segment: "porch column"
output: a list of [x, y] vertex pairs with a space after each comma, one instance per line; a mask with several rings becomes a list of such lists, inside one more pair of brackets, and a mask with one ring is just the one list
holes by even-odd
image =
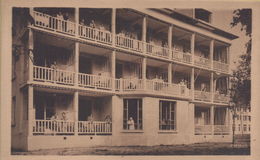
[[194, 32], [191, 36], [190, 44], [191, 50], [192, 65], [193, 63], [194, 65], [194, 59], [195, 45], [195, 34]]
[[115, 46], [116, 42], [116, 8], [112, 8], [111, 24], [112, 39], [112, 46]]
[[227, 58], [228, 70], [228, 73], [230, 73], [230, 46], [227, 46], [226, 48], [226, 52], [227, 56], [226, 54]]
[[210, 88], [211, 98], [211, 102], [213, 102], [214, 94], [214, 74], [212, 71], [210, 74]]
[[73, 104], [74, 118], [75, 125], [74, 128], [75, 130], [74, 131], [75, 135], [78, 135], [78, 114], [79, 110], [78, 112], [78, 107], [79, 103], [78, 105], [79, 98], [79, 94], [77, 90], [74, 94]]
[[214, 108], [215, 108], [213, 104], [210, 108], [210, 123], [212, 127], [212, 135], [214, 135]]
[[191, 91], [190, 89], [191, 95], [191, 99], [194, 100], [194, 88], [195, 84], [193, 83], [195, 83], [194, 78], [194, 68], [192, 68], [191, 71]]
[[79, 35], [79, 9], [77, 6], [75, 9], [75, 25], [76, 23], [75, 28], [76, 26], [75, 30], [75, 34], [77, 38]]
[[112, 84], [112, 91], [115, 91], [115, 85], [116, 81], [115, 83], [116, 71], [116, 51], [112, 51], [111, 58], [111, 70]]
[[28, 90], [28, 135], [31, 136], [33, 135], [33, 126], [35, 118], [34, 113], [35, 112], [34, 109], [34, 95], [33, 86], [29, 85]]
[[75, 68], [74, 67], [75, 75], [75, 81], [74, 81], [76, 88], [78, 85], [78, 79], [79, 65], [79, 42], [75, 42], [75, 53], [74, 57], [75, 55], [74, 59], [75, 57], [74, 62], [74, 66]]
[[172, 45], [172, 29], [173, 29], [172, 25], [169, 26], [168, 35], [168, 40], [169, 54], [169, 59], [172, 59], [172, 51], [171, 53]]
[[147, 27], [147, 16], [144, 16], [143, 19], [142, 30], [142, 34], [143, 48], [143, 53], [146, 54], [146, 41]]
[[171, 85], [172, 81], [172, 63], [169, 63], [168, 66], [168, 83], [170, 83]]
[[28, 56], [28, 69], [29, 75], [28, 79], [30, 82], [33, 81], [33, 60], [34, 56], [33, 52], [34, 46], [34, 39], [33, 32], [31, 28], [29, 28], [29, 32], [28, 47], [29, 51]]
[[210, 43], [210, 57], [211, 69], [213, 69], [213, 61], [214, 47], [214, 40], [211, 40]]
[[142, 60], [142, 77], [144, 88], [145, 90], [146, 86], [146, 71], [147, 59], [145, 56]]

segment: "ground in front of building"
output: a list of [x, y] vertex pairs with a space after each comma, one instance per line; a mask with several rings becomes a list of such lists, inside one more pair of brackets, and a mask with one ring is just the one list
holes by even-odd
[[170, 145], [148, 146], [122, 146], [118, 147], [114, 146], [104, 147], [96, 147], [74, 148], [52, 149], [38, 150], [26, 152], [12, 151], [12, 155], [250, 155], [250, 145], [245, 143], [246, 144], [237, 144], [233, 145], [232, 143], [196, 143], [198, 144], [180, 145]]

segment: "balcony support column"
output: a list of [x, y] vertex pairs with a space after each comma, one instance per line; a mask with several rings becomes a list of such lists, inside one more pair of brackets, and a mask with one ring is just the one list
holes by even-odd
[[79, 135], [78, 134], [78, 114], [79, 110], [78, 112], [79, 98], [79, 92], [77, 91], [75, 92], [74, 93], [73, 105], [74, 115], [74, 120], [75, 124], [74, 129], [75, 136]]
[[210, 123], [212, 127], [212, 132], [211, 132], [213, 136], [214, 134], [214, 110], [215, 108], [213, 104], [210, 108]]
[[228, 69], [228, 73], [230, 73], [230, 69], [229, 71], [230, 67], [230, 46], [227, 46], [226, 49], [227, 59]]
[[74, 57], [75, 55], [74, 59], [75, 57], [74, 62], [74, 66], [75, 68], [74, 67], [75, 75], [74, 77], [76, 78], [74, 80], [75, 86], [78, 86], [78, 79], [79, 65], [79, 42], [75, 42], [75, 48], [74, 53], [75, 51]]
[[116, 42], [116, 8], [112, 8], [111, 24], [111, 28], [112, 38], [112, 46], [115, 46]]
[[142, 30], [142, 34], [143, 48], [143, 53], [146, 54], [146, 41], [147, 27], [147, 16], [145, 16], [143, 17]]
[[213, 68], [213, 61], [214, 47], [214, 40], [211, 40], [210, 43], [210, 62], [211, 66], [210, 66], [212, 70]]
[[35, 119], [34, 101], [34, 95], [33, 86], [30, 85], [28, 88], [28, 135], [31, 136], [33, 135], [33, 122]]
[[210, 88], [211, 98], [211, 102], [215, 101], [213, 100], [214, 96], [214, 74], [212, 71], [210, 74]]
[[190, 44], [191, 50], [192, 65], [193, 63], [194, 65], [194, 59], [195, 45], [195, 34], [194, 32], [191, 36]]
[[172, 51], [171, 53], [172, 45], [172, 31], [173, 27], [174, 26], [170, 25], [168, 31], [168, 41], [169, 55], [169, 59], [172, 59]]
[[142, 77], [144, 88], [145, 90], [146, 86], [146, 71], [147, 63], [147, 59], [145, 56], [142, 60]]
[[170, 83], [171, 85], [172, 81], [172, 63], [169, 63], [168, 66], [168, 83]]
[[116, 51], [112, 51], [111, 58], [111, 70], [112, 84], [112, 91], [115, 91], [115, 85], [116, 81], [115, 83], [116, 71]]
[[29, 71], [28, 75], [29, 75], [28, 79], [30, 82], [33, 81], [33, 62], [34, 56], [33, 52], [34, 48], [34, 37], [33, 32], [31, 28], [29, 28], [29, 34], [28, 47], [29, 51], [28, 56], [28, 73]]
[[75, 33], [76, 37], [79, 37], [79, 9], [77, 6], [75, 9], [75, 25], [76, 23], [75, 28], [76, 26], [75, 30]]
[[191, 77], [190, 75], [191, 79], [191, 96], [193, 102], [194, 100], [194, 88], [195, 84], [193, 83], [195, 83], [194, 76], [194, 69], [192, 66], [191, 73]]

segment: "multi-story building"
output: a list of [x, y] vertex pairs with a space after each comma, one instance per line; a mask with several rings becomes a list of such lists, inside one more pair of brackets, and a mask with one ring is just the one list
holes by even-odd
[[13, 82], [12, 133], [12, 147], [29, 150], [35, 149], [69, 147], [80, 147], [98, 145], [109, 146], [179, 144], [202, 142], [231, 141], [231, 121], [228, 92], [230, 72], [229, 68], [230, 56], [229, 48], [233, 39], [237, 38], [237, 36], [217, 28], [211, 24], [211, 13], [202, 9], [179, 10], [165, 9], [138, 9], [104, 8], [100, 9], [90, 8], [13, 8]]
[[242, 108], [236, 108], [236, 117], [234, 122], [235, 124], [235, 128], [234, 133], [237, 135], [250, 135], [251, 129], [251, 111], [250, 107], [246, 107]]

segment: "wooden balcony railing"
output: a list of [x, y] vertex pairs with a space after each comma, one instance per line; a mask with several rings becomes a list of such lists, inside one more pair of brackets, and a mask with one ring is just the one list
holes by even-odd
[[141, 79], [137, 79], [138, 78], [134, 79], [120, 79], [120, 86], [119, 84], [120, 89], [118, 90], [123, 91], [137, 91], [144, 90], [144, 81]]
[[48, 67], [33, 66], [33, 80], [37, 81], [41, 81], [57, 83], [65, 85], [74, 85], [75, 81], [75, 74], [74, 72], [62, 70], [56, 69], [46, 68]]
[[230, 97], [229, 96], [224, 94], [214, 93], [214, 100], [213, 101], [217, 103], [229, 103], [230, 99]]
[[211, 93], [209, 92], [203, 91], [199, 91], [195, 90], [194, 93], [194, 99], [199, 101], [203, 101], [210, 102], [211, 100]]
[[213, 69], [216, 71], [228, 73], [229, 71], [229, 65], [228, 64], [217, 61], [213, 61]]
[[75, 123], [72, 121], [54, 120], [34, 120], [33, 123], [33, 134], [74, 134], [75, 128]]
[[49, 16], [49, 15], [34, 11], [32, 17], [33, 15], [34, 21], [34, 25], [38, 27], [48, 29], [54, 31], [63, 33], [71, 35], [75, 35], [76, 25], [74, 22], [69, 21], [60, 19], [55, 17]]
[[210, 125], [195, 125], [195, 134], [200, 135], [208, 135], [212, 134], [212, 127], [214, 126]]
[[214, 125], [214, 134], [218, 135], [219, 134], [229, 134], [230, 130], [228, 129], [230, 128], [229, 125]]
[[78, 131], [79, 129], [78, 133], [81, 134], [111, 134], [112, 132], [112, 123], [105, 122], [101, 121], [79, 121], [78, 124]]
[[93, 88], [102, 89], [106, 89], [111, 90], [112, 88], [112, 82], [113, 82], [112, 78], [103, 76], [94, 75], [88, 74], [78, 73], [78, 77], [79, 83], [78, 81], [79, 86]]
[[205, 58], [197, 56], [194, 56], [194, 64], [200, 67], [210, 69], [211, 67], [211, 63], [210, 59]]
[[131, 50], [139, 52], [143, 52], [143, 42], [138, 40], [123, 36], [117, 35], [116, 36], [116, 46], [122, 48]]
[[169, 48], [167, 48], [155, 45], [148, 43], [146, 45], [146, 49], [147, 53], [152, 55], [165, 58], [169, 58]]
[[108, 44], [112, 44], [112, 33], [108, 31], [104, 30], [102, 30], [95, 28], [88, 27], [83, 25], [79, 25], [79, 35], [82, 39], [83, 38], [99, 42]]
[[80, 121], [76, 122], [72, 121], [56, 120], [33, 120], [33, 128], [32, 130], [34, 135], [71, 135], [75, 134], [75, 124], [79, 125], [78, 126], [78, 134], [111, 134], [112, 132], [112, 124], [111, 122], [97, 121]]
[[190, 53], [184, 53], [180, 51], [174, 50], [173, 48], [172, 53], [172, 59], [176, 61], [186, 63], [191, 64], [192, 60], [192, 57]]

